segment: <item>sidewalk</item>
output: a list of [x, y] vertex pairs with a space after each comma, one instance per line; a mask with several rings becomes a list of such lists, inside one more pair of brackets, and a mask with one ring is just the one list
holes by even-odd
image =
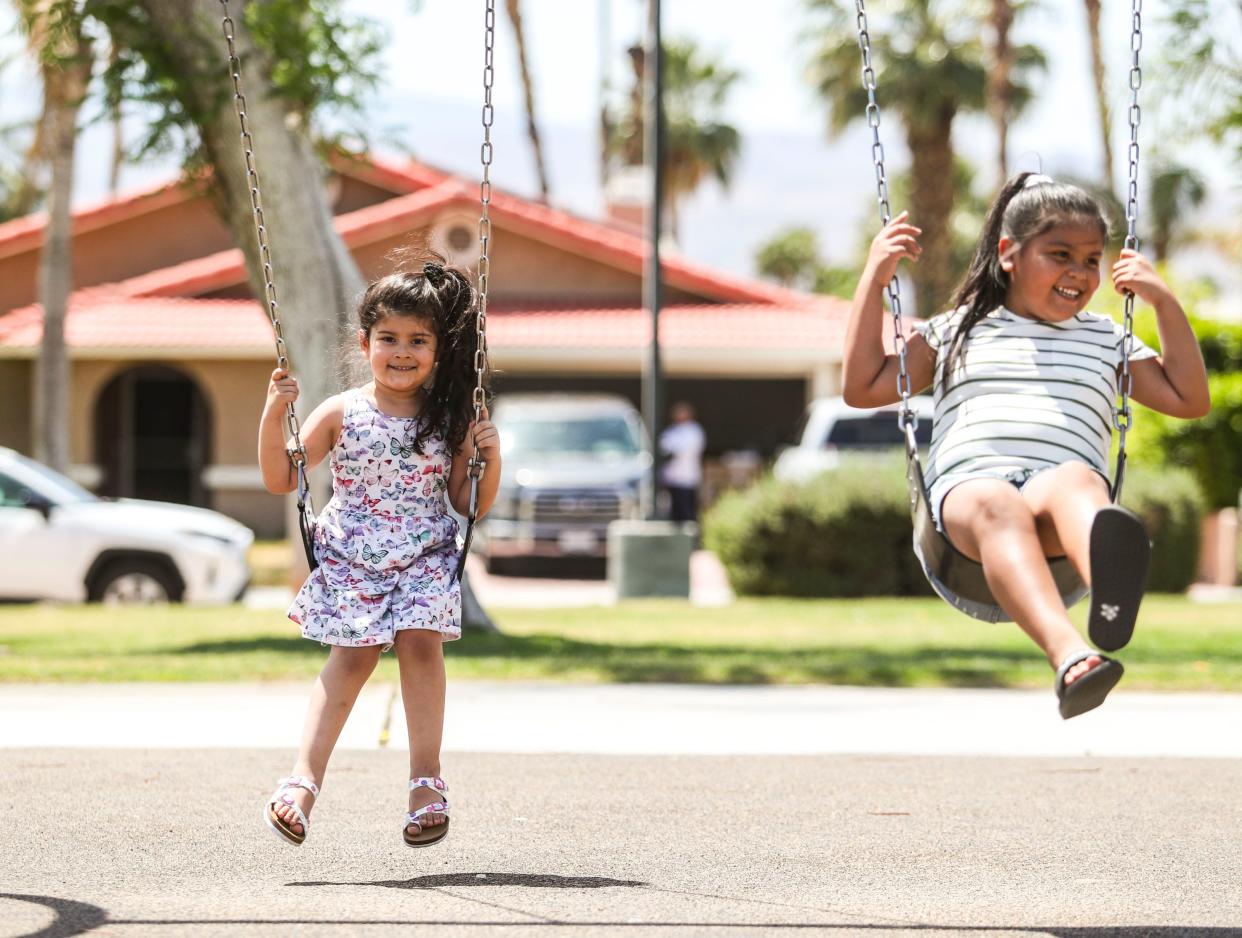
[[[851, 688], [826, 686], [740, 687], [677, 685], [589, 685], [456, 681], [449, 685], [445, 748], [453, 752], [685, 755], [769, 754], [774, 755], [849, 754], [1034, 756], [1238, 757], [1242, 752], [1242, 695], [1115, 693], [1102, 708], [1071, 721], [1059, 720], [1052, 691]], [[0, 747], [292, 747], [297, 742], [310, 684], [0, 685]], [[374, 682], [364, 690], [341, 738], [342, 749], [378, 749], [386, 725], [394, 749], [407, 745], [402, 708], [393, 685]]]

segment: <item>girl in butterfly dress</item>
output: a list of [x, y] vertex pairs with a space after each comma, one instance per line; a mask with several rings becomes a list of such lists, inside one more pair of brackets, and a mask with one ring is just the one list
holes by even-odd
[[[395, 648], [409, 737], [410, 761], [409, 808], [402, 837], [410, 847], [438, 843], [449, 831], [449, 806], [439, 764], [446, 681], [441, 643], [460, 638], [460, 588], [456, 578], [458, 525], [447, 506], [466, 514], [470, 487], [467, 466], [476, 445], [486, 468], [478, 486], [478, 517], [484, 516], [494, 500], [500, 471], [498, 433], [485, 412], [473, 423], [476, 294], [464, 272], [430, 261], [417, 272], [396, 273], [371, 284], [360, 302], [358, 339], [374, 380], [324, 401], [307, 417], [301, 435], [310, 467], [329, 456], [334, 493], [318, 519], [314, 548], [318, 562], [288, 610], [304, 637], [330, 646], [328, 659], [313, 690], [295, 767], [263, 807], [266, 824], [285, 842], [300, 846], [332, 750], [360, 691], [384, 651]], [[282, 368], [272, 374], [260, 427], [259, 456], [265, 485], [272, 493], [290, 493], [297, 485], [281, 423], [287, 404], [298, 399], [298, 382]]]

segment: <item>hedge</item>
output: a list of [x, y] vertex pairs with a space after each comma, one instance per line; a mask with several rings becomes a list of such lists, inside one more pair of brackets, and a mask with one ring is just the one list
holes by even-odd
[[1193, 473], [1211, 509], [1237, 507], [1242, 486], [1242, 372], [1227, 374], [1212, 374], [1209, 379], [1212, 406], [1209, 415], [1190, 422], [1147, 411], [1135, 417], [1145, 425], [1140, 459], [1148, 460], [1148, 452], [1155, 451], [1167, 465], [1184, 467]]
[[[740, 595], [838, 597], [931, 595], [911, 547], [911, 524], [902, 459], [862, 459], [802, 484], [781, 483], [769, 475], [748, 489], [723, 496], [704, 517], [704, 542], [721, 560], [733, 589]], [[1196, 567], [1202, 502], [1191, 474], [1175, 470], [1154, 475], [1130, 469], [1123, 502], [1144, 518], [1156, 543], [1150, 588], [1159, 591], [1183, 591], [1192, 583]]]
[[1199, 555], [1201, 523], [1206, 509], [1203, 497], [1192, 473], [1181, 469], [1154, 471], [1129, 467], [1127, 471], [1120, 502], [1143, 518], [1153, 542], [1153, 548], [1148, 588], [1152, 592], [1184, 592], [1195, 580]]

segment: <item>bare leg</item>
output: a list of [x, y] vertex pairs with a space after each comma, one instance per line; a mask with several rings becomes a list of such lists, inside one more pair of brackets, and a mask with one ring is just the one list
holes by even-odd
[[1111, 503], [1107, 484], [1101, 476], [1080, 462], [1070, 462], [1038, 474], [1023, 489], [1022, 494], [1035, 517], [1043, 548], [1048, 556], [1067, 555], [1085, 583], [1090, 586], [1090, 533], [1097, 511]]
[[[441, 633], [423, 629], [405, 629], [397, 632], [395, 646], [399, 664], [402, 697], [409, 737], [410, 764], [409, 777], [435, 777], [441, 774], [440, 755], [443, 732], [446, 682]], [[413, 811], [441, 799], [436, 792], [426, 787], [410, 791], [409, 810]], [[444, 823], [444, 815], [433, 813], [422, 816], [421, 825], [424, 829]], [[412, 836], [418, 829], [412, 825], [407, 829]]]
[[[961, 552], [981, 562], [989, 585], [1000, 607], [1040, 646], [1054, 669], [1072, 652], [1083, 647], [1084, 641], [1070, 621], [1050, 571], [1038, 531], [1035, 516], [1020, 492], [1009, 483], [993, 479], [978, 479], [953, 487], [942, 503], [942, 522], [951, 541]], [[1068, 685], [1101, 662], [1099, 656], [1092, 656], [1070, 670], [1065, 680]]]
[[[362, 688], [376, 667], [380, 654], [379, 646], [355, 647], [333, 646], [326, 663], [315, 683], [309, 703], [297, 760], [291, 774], [308, 776], [318, 786], [322, 784], [328, 761], [345, 723]], [[292, 809], [286, 805], [279, 805], [274, 812], [296, 833], [303, 833], [302, 824], [296, 821]], [[308, 790], [297, 788], [288, 793], [308, 817], [313, 797]]]

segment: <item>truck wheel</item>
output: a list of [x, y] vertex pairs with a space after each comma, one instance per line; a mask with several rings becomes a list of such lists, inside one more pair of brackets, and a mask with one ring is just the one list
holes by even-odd
[[182, 588], [180, 584], [163, 565], [149, 560], [135, 558], [116, 560], [106, 566], [93, 580], [89, 589], [89, 600], [110, 605], [149, 605], [180, 601]]

